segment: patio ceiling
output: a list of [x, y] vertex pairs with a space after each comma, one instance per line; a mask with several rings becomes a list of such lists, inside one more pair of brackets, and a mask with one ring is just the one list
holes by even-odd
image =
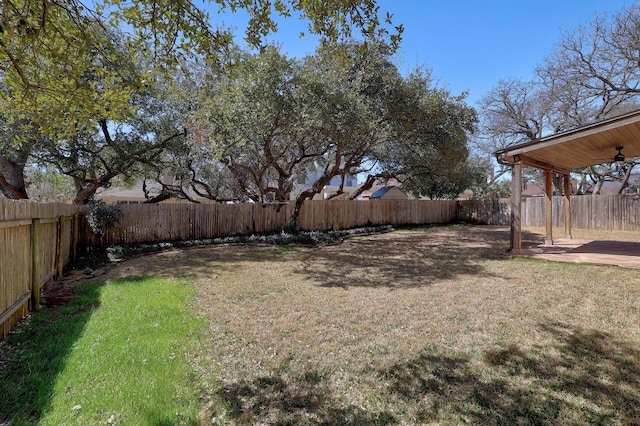
[[624, 146], [622, 152], [628, 160], [640, 156], [640, 110], [634, 112], [595, 123], [572, 130], [497, 151], [495, 154], [499, 162], [514, 163], [520, 160], [523, 164], [543, 169], [547, 169], [566, 174], [572, 170], [613, 161], [613, 157], [617, 154], [616, 146]]

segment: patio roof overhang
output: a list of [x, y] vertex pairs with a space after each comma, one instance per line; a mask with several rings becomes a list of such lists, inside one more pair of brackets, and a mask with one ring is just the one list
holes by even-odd
[[511, 249], [522, 254], [521, 221], [522, 179], [522, 166], [531, 166], [545, 171], [546, 213], [546, 231], [545, 244], [553, 246], [552, 181], [552, 172], [563, 173], [564, 213], [565, 236], [571, 240], [570, 171], [598, 164], [611, 163], [618, 152], [616, 147], [623, 147], [622, 152], [628, 160], [640, 156], [640, 110], [572, 130], [507, 148], [496, 152], [496, 157], [499, 162], [513, 165], [512, 172], [511, 216]]
[[618, 146], [624, 147], [622, 152], [628, 160], [640, 156], [640, 110], [624, 115], [605, 120], [569, 131], [521, 144], [512, 146], [495, 152], [496, 157], [499, 162], [512, 164], [519, 163], [541, 169], [558, 172], [566, 175], [572, 170], [613, 161]]

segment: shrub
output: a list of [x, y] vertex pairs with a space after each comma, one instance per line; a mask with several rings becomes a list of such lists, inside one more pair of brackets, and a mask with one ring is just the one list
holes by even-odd
[[100, 200], [93, 200], [87, 205], [88, 211], [87, 220], [93, 233], [101, 235], [107, 230], [118, 226], [123, 217], [122, 209], [117, 205], [108, 205]]

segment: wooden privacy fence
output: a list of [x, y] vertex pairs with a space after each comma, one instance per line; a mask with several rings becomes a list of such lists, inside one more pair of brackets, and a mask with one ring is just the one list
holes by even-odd
[[0, 339], [4, 338], [15, 324], [31, 310], [39, 309], [40, 292], [55, 278], [62, 276], [63, 268], [71, 261], [76, 249], [78, 239], [79, 211], [78, 207], [70, 204], [41, 204], [0, 199]]
[[[128, 204], [119, 206], [125, 215], [117, 228], [106, 230], [102, 236], [94, 236], [85, 225], [83, 233], [84, 245], [99, 246], [181, 240], [194, 240], [237, 235], [246, 235], [279, 232], [284, 230], [292, 214], [293, 205], [267, 206], [250, 203], [242, 204]], [[447, 200], [428, 201], [420, 200], [384, 200], [362, 201], [333, 200], [329, 201], [308, 201], [304, 203], [300, 214], [297, 229], [305, 231], [339, 229], [346, 229], [360, 226], [377, 225], [445, 224], [456, 221], [456, 202]]]
[[[609, 230], [640, 231], [640, 198], [626, 195], [571, 196], [571, 217], [572, 227], [578, 229], [600, 229]], [[545, 226], [545, 197], [536, 197], [534, 198], [525, 198], [523, 204], [522, 224], [526, 226]], [[564, 227], [564, 197], [554, 195], [552, 199], [553, 221], [553, 227]]]
[[[640, 231], [640, 197], [621, 195], [571, 196], [571, 214], [572, 228], [579, 229], [594, 229], [636, 231]], [[458, 201], [457, 220], [465, 222], [496, 225], [510, 225], [510, 200], [505, 198], [500, 200], [474, 200]], [[544, 227], [546, 223], [545, 197], [525, 197], [522, 203], [522, 226], [529, 226]], [[564, 227], [564, 197], [555, 195], [552, 199], [553, 227]]]
[[[92, 234], [78, 206], [66, 204], [44, 204], [0, 200], [0, 339], [4, 337], [18, 320], [25, 316], [30, 309], [37, 309], [41, 289], [59, 275], [75, 254], [78, 245], [98, 246], [181, 240], [194, 240], [228, 236], [279, 232], [285, 228], [292, 214], [293, 205], [271, 206], [264, 207], [258, 204], [141, 204], [120, 205], [124, 215], [121, 225], [100, 236]], [[442, 224], [459, 221], [482, 224], [509, 225], [510, 203], [508, 199], [498, 200], [440, 201], [408, 200], [332, 201], [309, 201], [304, 204], [299, 217], [298, 229], [307, 231], [351, 228], [360, 226]], [[612, 196], [572, 196], [572, 224], [574, 228], [595, 228], [613, 230], [640, 230], [640, 199], [616, 195]], [[523, 205], [522, 223], [526, 226], [545, 226], [545, 198], [526, 198]], [[553, 197], [553, 213], [554, 226], [563, 227], [563, 197]]]
[[492, 199], [490, 200], [461, 200], [457, 202], [456, 217], [458, 222], [488, 225], [510, 225], [510, 199]]
[[[265, 206], [259, 204], [245, 203], [241, 204], [129, 204], [119, 206], [125, 214], [119, 227], [107, 231], [101, 236], [93, 235], [87, 225], [82, 227], [82, 243], [86, 246], [102, 246], [166, 241], [203, 239], [236, 235], [245, 235], [278, 232], [284, 229], [292, 214], [293, 205]], [[303, 205], [298, 222], [298, 231], [342, 229], [371, 225], [445, 224], [457, 221], [462, 222], [506, 226], [510, 224], [510, 199], [495, 200], [467, 200], [461, 201], [439, 200], [384, 200], [356, 201], [337, 200], [325, 201], [308, 201]], [[640, 199], [626, 196], [615, 195], [601, 196], [572, 196], [572, 227], [582, 229], [640, 230]], [[545, 226], [545, 197], [523, 199], [522, 226]], [[553, 214], [554, 226], [564, 227], [564, 197], [553, 197]]]

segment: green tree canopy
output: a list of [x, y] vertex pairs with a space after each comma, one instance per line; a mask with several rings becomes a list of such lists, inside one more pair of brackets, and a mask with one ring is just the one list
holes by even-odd
[[[272, 47], [257, 55], [244, 55], [229, 79], [215, 79], [197, 91], [204, 95], [198, 104], [192, 124], [193, 152], [205, 150], [215, 161], [212, 169], [219, 171], [223, 165], [242, 193], [237, 198], [247, 197], [257, 202], [294, 200], [294, 223], [304, 201], [319, 193], [335, 177], [345, 178], [373, 168], [375, 177], [392, 177], [416, 183], [435, 178], [444, 185], [454, 181], [457, 189], [467, 183], [461, 178], [470, 168], [463, 169], [468, 155], [467, 136], [475, 124], [475, 111], [464, 104], [464, 96], [453, 97], [445, 90], [433, 87], [429, 74], [416, 72], [404, 78], [390, 60], [391, 50], [384, 45], [349, 44], [341, 46], [339, 57], [326, 46], [304, 60], [289, 60]], [[305, 187], [295, 185], [308, 179], [311, 170], [316, 178]]]
[[[149, 142], [149, 135], [140, 133], [140, 111], [149, 107], [141, 104], [162, 92], [166, 95], [171, 83], [191, 70], [190, 61], [204, 62], [218, 76], [232, 60], [231, 49], [234, 34], [212, 22], [207, 9], [229, 14], [243, 8], [251, 17], [243, 35], [252, 46], [260, 47], [266, 34], [277, 29], [276, 17], [299, 15], [309, 23], [309, 31], [321, 35], [322, 44], [331, 44], [345, 37], [361, 33], [366, 38], [386, 38], [398, 44], [402, 26], [392, 27], [390, 16], [381, 16], [375, 1], [334, 0], [330, 1], [220, 1], [199, 5], [191, 1], [147, 0], [132, 2], [113, 0], [86, 2], [79, 0], [5, 0], [0, 10], [0, 111], [3, 121], [3, 132], [0, 138], [0, 188], [5, 196], [25, 198], [24, 168], [35, 147], [32, 132], [12, 131], [28, 122], [47, 142], [46, 149], [38, 151], [40, 160], [48, 159], [68, 175], [72, 169], [77, 184], [78, 175], [90, 176], [91, 187], [107, 185], [113, 174], [118, 175], [120, 167], [106, 166], [109, 161], [121, 161], [131, 171], [132, 159], [120, 154], [129, 153], [149, 162], [150, 167], [158, 169], [158, 164], [151, 164], [152, 155], [144, 155], [130, 146], [136, 141]], [[68, 166], [79, 152], [104, 153], [110, 150], [119, 153], [91, 161]], [[107, 173], [76, 169], [82, 163], [112, 169]], [[139, 136], [125, 135], [121, 129], [131, 129]], [[178, 120], [172, 127], [181, 127]], [[127, 139], [127, 151], [122, 144]]]
[[[27, 115], [50, 134], [103, 118], [108, 110], [111, 119], [118, 119], [127, 114], [127, 105], [132, 94], [159, 75], [177, 70], [188, 56], [219, 65], [234, 37], [228, 30], [215, 27], [205, 7], [190, 1], [148, 0], [129, 2], [122, 0], [108, 0], [85, 3], [79, 0], [5, 0], [0, 11], [0, 73], [2, 84], [0, 108], [22, 118]], [[321, 35], [323, 43], [332, 43], [343, 37], [351, 37], [353, 29], [369, 38], [387, 37], [394, 43], [398, 42], [402, 27], [391, 28], [391, 16], [380, 17], [375, 1], [334, 0], [330, 1], [291, 1], [221, 0], [215, 2], [214, 10], [225, 13], [244, 8], [250, 17], [244, 36], [253, 46], [259, 46], [266, 35], [277, 29], [276, 16], [288, 17], [295, 13], [308, 20], [310, 32]], [[102, 86], [100, 102], [96, 102], [96, 86], [87, 81], [87, 75], [100, 77]], [[126, 69], [130, 63], [143, 61], [146, 67], [134, 78]], [[122, 52], [131, 53], [136, 56], [123, 57]]]

